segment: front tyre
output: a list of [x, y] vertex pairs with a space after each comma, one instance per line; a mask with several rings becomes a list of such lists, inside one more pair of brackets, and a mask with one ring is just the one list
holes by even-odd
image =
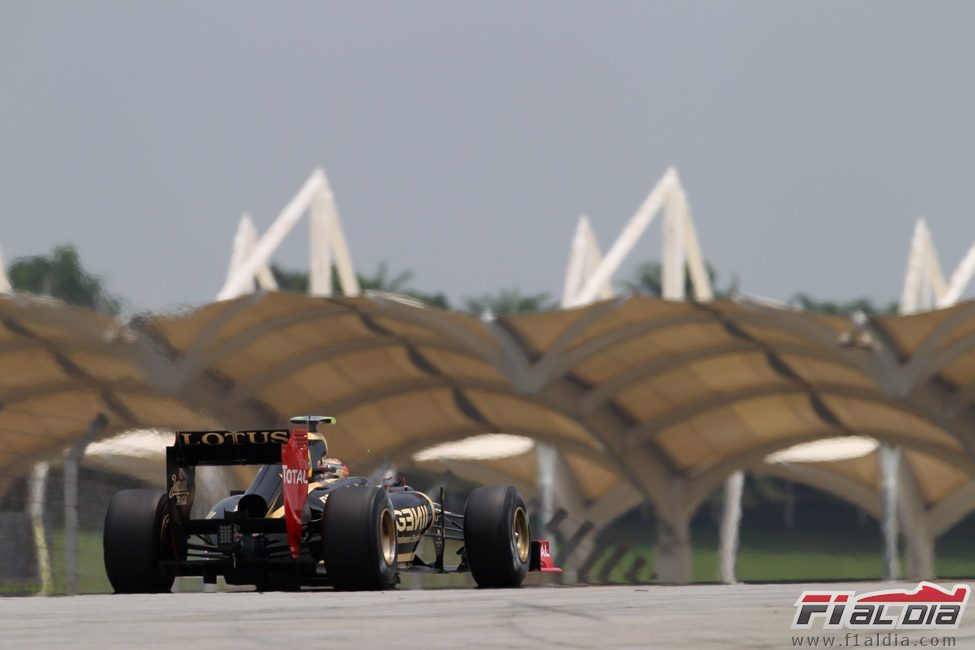
[[158, 561], [175, 557], [174, 541], [168, 527], [167, 497], [164, 492], [147, 489], [132, 489], [118, 492], [112, 497], [106, 514], [103, 540], [104, 560], [107, 575], [115, 593], [152, 593], [169, 592], [174, 582], [173, 576], [163, 576]]
[[396, 581], [397, 537], [393, 508], [387, 493], [383, 488], [368, 486], [340, 488], [330, 493], [323, 512], [322, 529], [323, 557], [327, 574], [337, 590], [380, 590], [392, 587]]
[[479, 587], [498, 588], [520, 587], [529, 569], [530, 541], [526, 503], [520, 493], [512, 486], [488, 486], [477, 488], [471, 492], [466, 502], [464, 518], [464, 545], [466, 557], [472, 576]]

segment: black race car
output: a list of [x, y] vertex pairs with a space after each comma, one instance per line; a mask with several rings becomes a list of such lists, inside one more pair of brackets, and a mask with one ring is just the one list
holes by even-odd
[[[117, 593], [169, 592], [176, 576], [201, 576], [211, 584], [221, 575], [229, 585], [256, 585], [259, 590], [328, 586], [346, 590], [373, 590], [393, 587], [403, 571], [438, 573], [469, 572], [480, 587], [518, 587], [529, 571], [555, 571], [546, 541], [530, 541], [526, 502], [515, 488], [508, 486], [479, 487], [469, 494], [463, 515], [445, 511], [442, 488], [437, 502], [399, 480], [386, 479], [379, 486], [362, 477], [350, 477], [342, 462], [328, 456], [326, 441], [317, 426], [334, 422], [333, 417], [307, 416], [291, 419], [291, 429], [239, 431], [179, 431], [167, 452], [167, 492], [143, 489], [125, 490], [114, 494], [105, 517], [104, 556], [108, 578]], [[205, 519], [191, 519], [196, 465], [262, 465], [248, 489], [231, 495], [214, 505]], [[463, 541], [457, 566], [444, 565], [446, 540]], [[423, 536], [433, 539], [434, 556], [423, 560], [416, 551]]]

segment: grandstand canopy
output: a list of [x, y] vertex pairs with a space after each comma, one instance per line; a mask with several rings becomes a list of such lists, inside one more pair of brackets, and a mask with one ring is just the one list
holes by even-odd
[[[146, 315], [124, 323], [86, 311], [21, 297], [0, 300], [5, 327], [1, 341], [0, 428], [6, 472], [26, 471], [25, 459], [58, 452], [82, 434], [98, 412], [108, 417], [107, 433], [136, 428], [280, 426], [291, 415], [322, 412], [339, 417], [330, 439], [333, 449], [359, 472], [400, 459], [437, 444], [487, 433], [507, 433], [550, 443], [578, 458], [591, 458], [625, 478], [638, 492], [675, 516], [685, 516], [733, 470], [753, 467], [778, 450], [820, 438], [859, 435], [905, 445], [967, 472], [972, 469], [972, 432], [967, 405], [946, 418], [943, 400], [963, 394], [973, 378], [971, 303], [941, 312], [860, 322], [727, 299], [702, 304], [637, 297], [618, 298], [575, 309], [487, 319], [425, 307], [386, 294], [340, 299], [258, 292], [175, 315]], [[680, 507], [668, 495], [680, 486]]]
[[[883, 476], [879, 447], [860, 444], [844, 447], [831, 444], [839, 441], [829, 440], [811, 444], [831, 447], [841, 454], [832, 458], [813, 449], [793, 453], [789, 450], [768, 459], [757, 471], [799, 482], [831, 494], [864, 510], [879, 520], [883, 515]], [[975, 507], [975, 481], [971, 475], [953, 464], [914, 449], [903, 449], [899, 453], [903, 454], [901, 477], [902, 488], [918, 498], [910, 518], [919, 527], [923, 521], [926, 530], [935, 538], [947, 531]]]
[[149, 384], [132, 340], [125, 336], [119, 323], [112, 318], [55, 301], [17, 295], [0, 299], [0, 490], [10, 479], [27, 472], [34, 461], [57, 455], [82, 437], [101, 413], [108, 421], [100, 435], [110, 435], [151, 422], [170, 428], [189, 425], [195, 421], [207, 426], [215, 422], [204, 412], [196, 412]]

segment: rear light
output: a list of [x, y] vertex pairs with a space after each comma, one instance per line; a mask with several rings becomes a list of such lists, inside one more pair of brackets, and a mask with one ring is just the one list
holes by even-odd
[[220, 525], [218, 529], [218, 545], [224, 546], [233, 544], [234, 540], [234, 526], [230, 523], [225, 525]]

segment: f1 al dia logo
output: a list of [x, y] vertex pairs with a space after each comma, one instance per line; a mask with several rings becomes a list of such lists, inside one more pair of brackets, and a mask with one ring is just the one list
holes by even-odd
[[913, 591], [899, 590], [888, 590], [865, 593], [858, 595], [853, 591], [804, 591], [795, 603], [796, 612], [791, 629], [809, 629], [816, 623], [821, 623], [823, 629], [859, 629], [882, 630], [909, 629], [958, 629], [971, 591], [970, 585], [957, 584], [950, 590], [928, 582], [920, 582]]

